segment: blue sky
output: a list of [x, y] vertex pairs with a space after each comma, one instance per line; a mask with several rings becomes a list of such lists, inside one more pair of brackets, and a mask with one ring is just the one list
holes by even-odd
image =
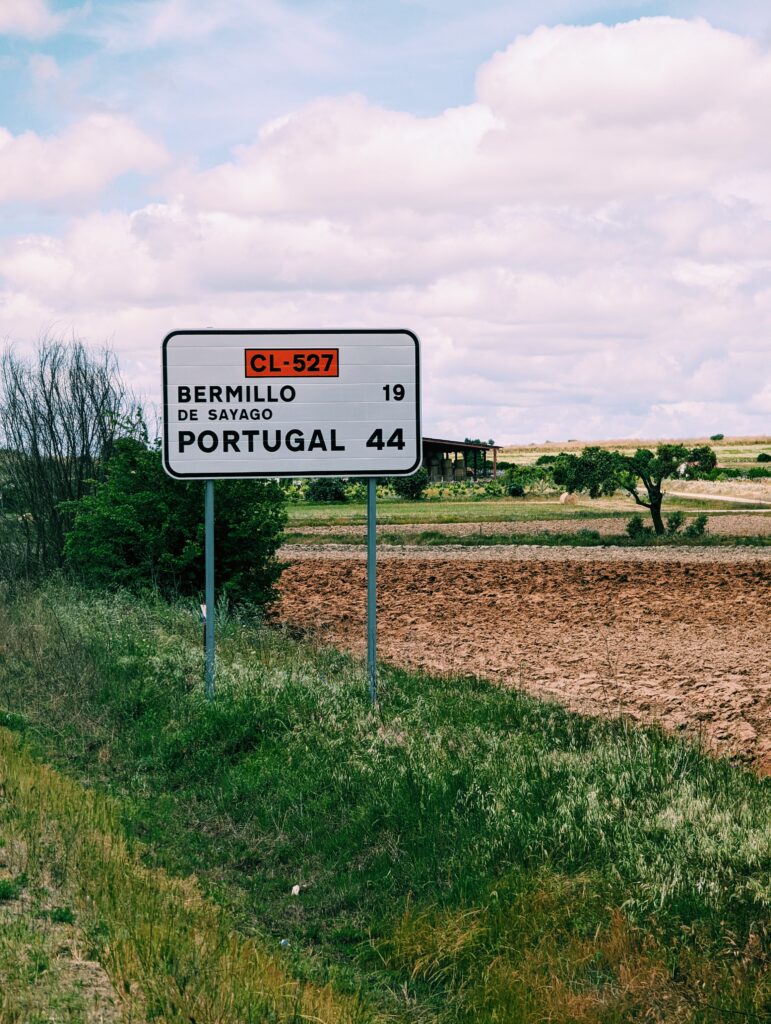
[[46, 331], [64, 331], [115, 345], [128, 374], [152, 397], [157, 391], [156, 347], [164, 331], [219, 316], [238, 326], [381, 323], [421, 328], [428, 361], [426, 425], [437, 431], [514, 439], [760, 431], [771, 408], [763, 343], [769, 323], [770, 152], [759, 137], [767, 131], [771, 7], [760, 3], [514, 3], [425, 0], [379, 3], [338, 0], [128, 0], [0, 0], [0, 301], [7, 338], [25, 347]]

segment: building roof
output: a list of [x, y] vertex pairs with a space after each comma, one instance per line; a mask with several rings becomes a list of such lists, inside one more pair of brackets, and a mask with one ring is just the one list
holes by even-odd
[[480, 451], [497, 450], [501, 449], [502, 445], [472, 443], [464, 441], [460, 441], [423, 437], [422, 441], [424, 445], [431, 445], [449, 451], [476, 450]]

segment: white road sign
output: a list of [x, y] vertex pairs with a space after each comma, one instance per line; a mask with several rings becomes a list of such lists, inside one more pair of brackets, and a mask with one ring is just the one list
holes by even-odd
[[410, 475], [421, 464], [419, 345], [417, 337], [407, 330], [233, 331], [195, 330], [171, 332], [163, 342], [164, 413], [163, 460], [166, 471], [175, 478], [209, 479], [227, 477], [298, 476]]

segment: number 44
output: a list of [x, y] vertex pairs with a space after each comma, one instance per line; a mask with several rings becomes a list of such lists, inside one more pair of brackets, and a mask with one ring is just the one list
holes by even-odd
[[366, 442], [366, 447], [374, 448], [381, 452], [385, 448], [395, 448], [401, 450], [407, 446], [403, 436], [403, 429], [399, 428], [393, 431], [387, 441], [384, 441], [382, 428], [378, 428], [372, 434]]

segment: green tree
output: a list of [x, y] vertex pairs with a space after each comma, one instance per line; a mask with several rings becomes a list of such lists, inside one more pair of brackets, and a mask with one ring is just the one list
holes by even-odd
[[[73, 524], [64, 541], [67, 566], [87, 583], [106, 587], [117, 586], [138, 589], [155, 584], [164, 594], [200, 594], [204, 584], [203, 482], [174, 480], [163, 471], [158, 443], [151, 447], [138, 440], [118, 440], [108, 466], [106, 480], [97, 486], [95, 493], [72, 503]], [[286, 520], [285, 491], [274, 481], [228, 480], [217, 483], [215, 505], [215, 568], [218, 588], [233, 600], [264, 604], [275, 598], [275, 585], [283, 568], [275, 556]]]
[[392, 477], [389, 481], [397, 495], [402, 498], [408, 500], [420, 500], [423, 498], [428, 485], [428, 471], [422, 466], [417, 472], [409, 476]]
[[677, 475], [679, 467], [685, 465], [693, 472], [709, 472], [717, 462], [713, 450], [705, 445], [689, 449], [681, 444], [662, 444], [653, 450], [640, 448], [632, 455], [591, 446], [584, 449], [580, 455], [561, 453], [553, 465], [554, 482], [571, 492], [580, 491], [587, 492], [592, 498], [612, 494], [619, 489], [626, 491], [637, 504], [649, 509], [656, 534], [666, 533], [662, 513], [664, 481]]

